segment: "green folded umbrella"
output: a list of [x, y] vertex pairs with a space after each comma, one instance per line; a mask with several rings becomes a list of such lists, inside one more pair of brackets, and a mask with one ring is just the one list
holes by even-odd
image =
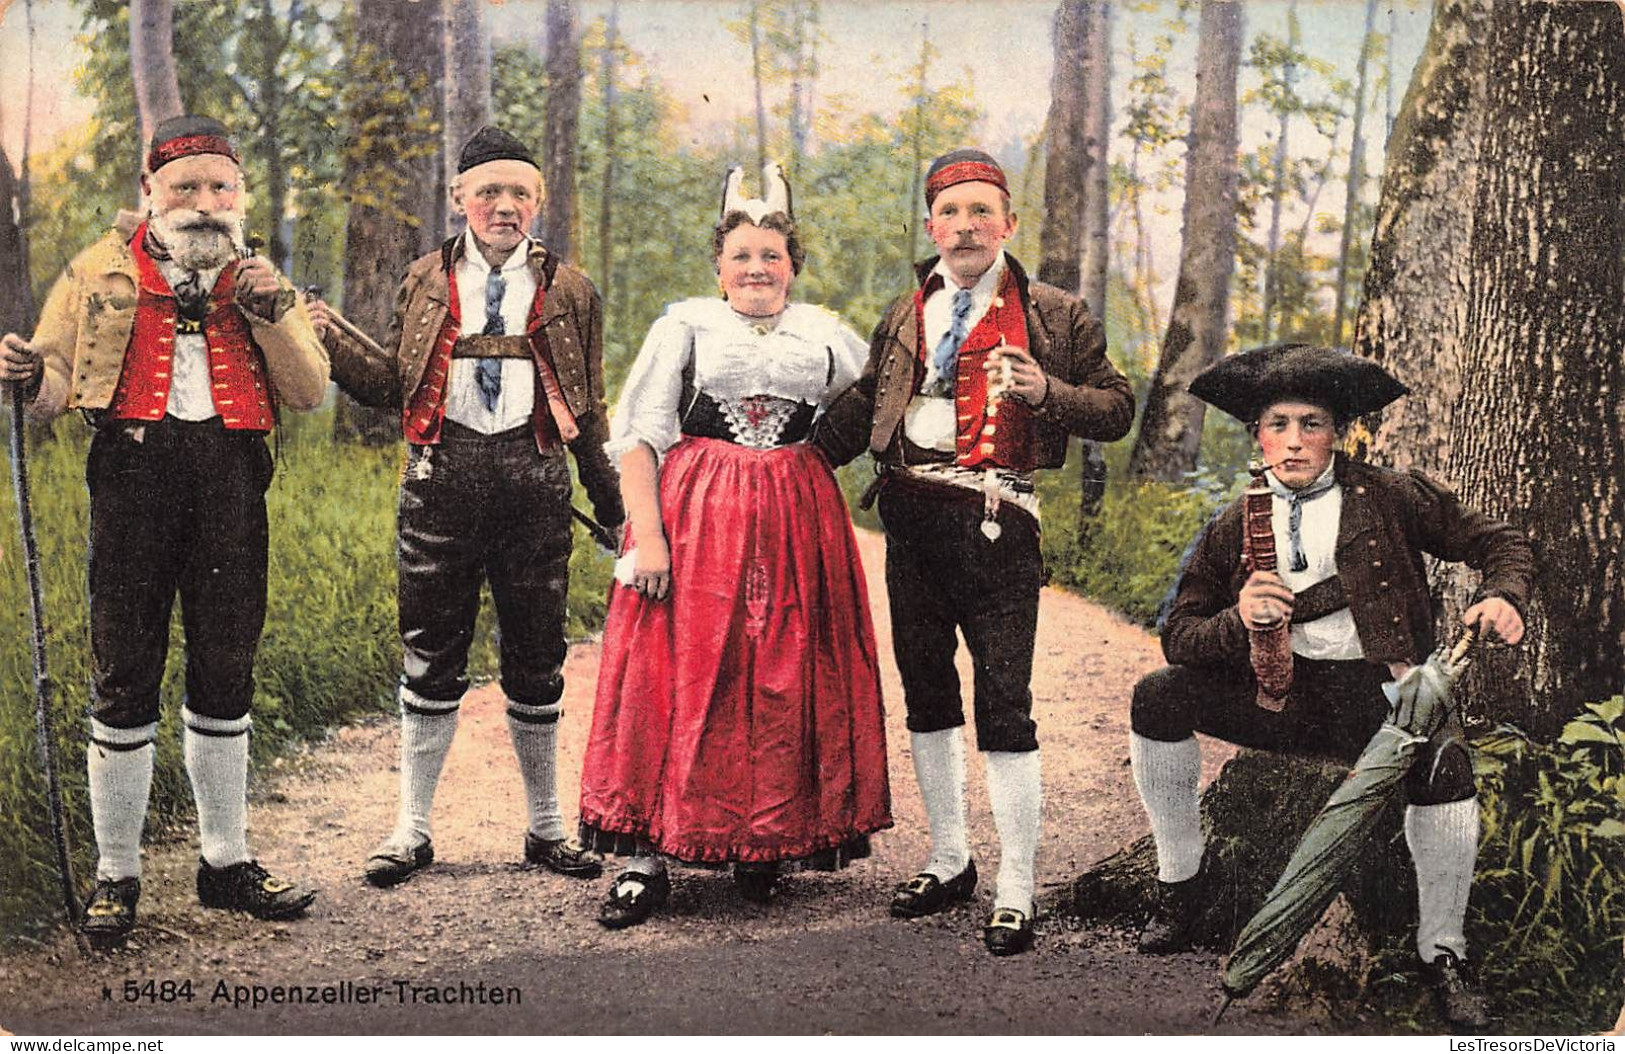
[[1465, 668], [1473, 634], [1469, 632], [1449, 655], [1441, 649], [1397, 680], [1382, 686], [1390, 702], [1389, 716], [1361, 753], [1348, 778], [1340, 784], [1306, 830], [1280, 878], [1238, 938], [1224, 972], [1223, 987], [1229, 998], [1244, 998], [1264, 978], [1291, 955], [1302, 938], [1331, 903], [1362, 853], [1382, 814], [1410, 768], [1417, 753], [1444, 724], [1452, 707], [1452, 687]]

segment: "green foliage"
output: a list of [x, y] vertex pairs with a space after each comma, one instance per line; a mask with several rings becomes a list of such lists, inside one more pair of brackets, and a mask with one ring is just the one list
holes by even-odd
[[[1618, 1010], [1622, 983], [1621, 935], [1625, 927], [1625, 697], [1585, 705], [1553, 744], [1537, 743], [1515, 728], [1504, 727], [1474, 743], [1483, 826], [1467, 931], [1485, 988], [1495, 1001], [1508, 1034], [1586, 1033], [1610, 1026]], [[1429, 1021], [1420, 1008], [1422, 997], [1408, 975], [1415, 957], [1412, 943], [1395, 939], [1379, 963], [1378, 1006], [1391, 1018]]]
[[[332, 443], [330, 412], [285, 416], [276, 477], [268, 495], [271, 536], [267, 620], [257, 659], [252, 746], [255, 765], [262, 765], [300, 738], [320, 737], [326, 728], [356, 714], [391, 712], [401, 658], [396, 618], [395, 506], [401, 450]], [[28, 450], [36, 531], [41, 546], [58, 770], [63, 782], [81, 880], [92, 872], [94, 857], [84, 773], [89, 672], [85, 569], [88, 505], [82, 474], [89, 435], [75, 418], [56, 423], [56, 439]], [[34, 745], [31, 632], [13, 494], [8, 484], [0, 495], [0, 777], [0, 797], [9, 804], [0, 814], [0, 937], [17, 934], [57, 912], [56, 881], [44, 796]], [[182, 638], [178, 612], [172, 627], [149, 832], [190, 815], [191, 797], [182, 765], [176, 712], [183, 694]], [[566, 634], [583, 637], [603, 625], [610, 560], [576, 532]], [[485, 603], [470, 664], [471, 677], [489, 680], [497, 673], [491, 604]]]

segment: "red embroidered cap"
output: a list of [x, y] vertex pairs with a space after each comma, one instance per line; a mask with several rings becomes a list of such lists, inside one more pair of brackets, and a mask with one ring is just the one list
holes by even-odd
[[934, 160], [928, 170], [925, 185], [925, 198], [928, 211], [940, 191], [956, 184], [975, 181], [989, 182], [1008, 194], [1008, 187], [1005, 175], [997, 161], [991, 156], [981, 151], [972, 149], [956, 149], [940, 156]]
[[181, 157], [203, 154], [219, 154], [227, 157], [235, 163], [242, 163], [224, 124], [206, 116], [184, 115], [163, 121], [155, 131], [150, 144], [146, 167], [148, 173], [155, 172], [164, 165]]

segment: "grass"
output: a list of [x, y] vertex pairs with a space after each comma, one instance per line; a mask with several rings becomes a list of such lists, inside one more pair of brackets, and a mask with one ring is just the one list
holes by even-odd
[[[275, 481], [268, 494], [271, 535], [268, 614], [256, 664], [255, 730], [251, 740], [256, 768], [301, 740], [357, 715], [392, 712], [401, 656], [396, 620], [395, 508], [402, 449], [333, 444], [330, 412], [285, 418]], [[54, 439], [29, 446], [29, 465], [46, 607], [56, 755], [82, 882], [95, 866], [84, 770], [89, 661], [85, 574], [88, 498], [82, 478], [89, 431], [75, 418], [57, 422]], [[12, 488], [0, 495], [0, 799], [8, 806], [0, 812], [0, 936], [15, 936], [54, 917], [60, 900], [35, 742], [30, 617]], [[149, 829], [185, 819], [191, 812], [191, 796], [182, 765], [177, 713], [182, 697], [182, 639], [176, 614], [166, 674]], [[578, 639], [602, 626], [611, 562], [578, 532], [572, 567], [566, 634]], [[495, 677], [494, 618], [488, 601], [483, 607], [469, 673], [478, 680]]]

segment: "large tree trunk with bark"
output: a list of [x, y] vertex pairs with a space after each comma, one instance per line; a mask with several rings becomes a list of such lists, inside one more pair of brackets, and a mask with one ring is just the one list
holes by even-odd
[[[456, 174], [456, 165], [463, 144], [491, 120], [491, 41], [485, 12], [486, 0], [445, 0], [447, 7], [443, 57], [445, 101], [444, 141], [445, 181], [448, 187]], [[464, 228], [464, 219], [447, 211], [446, 232], [455, 234]], [[507, 129], [525, 141], [529, 130]], [[533, 151], [539, 144], [526, 142]]]
[[143, 145], [149, 142], [156, 126], [163, 121], [185, 113], [179, 91], [173, 49], [173, 0], [130, 0], [130, 25], [131, 74], [134, 85]]
[[[355, 13], [356, 75], [370, 78], [365, 113], [356, 114], [352, 142], [377, 144], [372, 152], [352, 151], [346, 162], [345, 185], [353, 193], [347, 225], [343, 310], [349, 319], [377, 339], [382, 339], [390, 323], [398, 284], [412, 260], [439, 245], [445, 226], [445, 183], [439, 130], [443, 125], [441, 82], [444, 72], [444, 13], [441, 0], [423, 0], [407, 12], [392, 0], [360, 0]], [[335, 421], [335, 434], [374, 443], [385, 443], [399, 436], [399, 417], [394, 411], [365, 408], [341, 397]], [[418, 108], [427, 108], [431, 127], [418, 129], [431, 147], [396, 154], [408, 129], [423, 123]]]
[[1227, 310], [1235, 260], [1238, 173], [1237, 82], [1242, 36], [1241, 6], [1219, 0], [1205, 0], [1201, 9], [1197, 61], [1197, 85], [1188, 144], [1181, 261], [1170, 319], [1130, 462], [1130, 473], [1139, 478], [1176, 483], [1196, 469], [1206, 405], [1187, 392], [1190, 381], [1224, 354]]
[[577, 195], [575, 174], [581, 101], [581, 39], [575, 0], [550, 0], [547, 10], [546, 47], [547, 91], [542, 163], [547, 194], [542, 221], [541, 241], [566, 261], [579, 262], [576, 228]]
[[1086, 87], [1081, 74], [1085, 62], [1089, 24], [1086, 0], [1063, 0], [1056, 9], [1052, 27], [1054, 59], [1047, 129], [1043, 222], [1040, 239], [1039, 280], [1071, 292], [1079, 288], [1084, 178], [1092, 160], [1085, 151]]
[[[1625, 419], [1620, 398], [1625, 317], [1620, 256], [1625, 175], [1625, 34], [1617, 9], [1593, 4], [1497, 4], [1487, 46], [1488, 81], [1465, 309], [1464, 376], [1451, 455], [1442, 473], [1468, 504], [1526, 529], [1539, 555], [1535, 595], [1526, 617], [1532, 634], [1519, 662], [1487, 663], [1473, 684], [1492, 719], [1512, 720], [1542, 735], [1556, 733], [1583, 703], [1619, 693], [1625, 673]], [[1450, 598], [1458, 604], [1471, 599], [1465, 590]]]

